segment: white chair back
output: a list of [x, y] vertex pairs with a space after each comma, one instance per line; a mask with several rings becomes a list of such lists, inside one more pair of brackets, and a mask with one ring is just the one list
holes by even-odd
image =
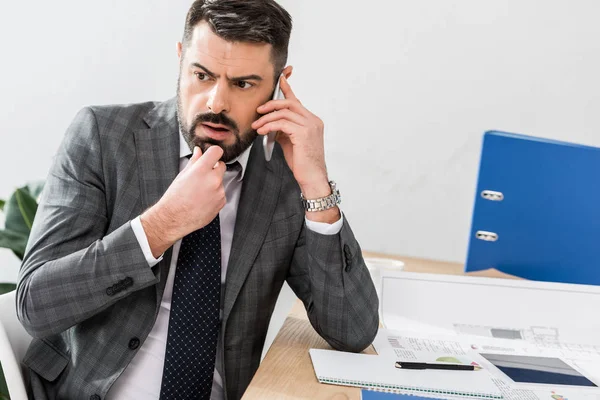
[[9, 392], [11, 399], [27, 399], [24, 376], [24, 372], [21, 366], [21, 362], [32, 339], [16, 317], [16, 290], [5, 294], [0, 295], [0, 361], [6, 379]]

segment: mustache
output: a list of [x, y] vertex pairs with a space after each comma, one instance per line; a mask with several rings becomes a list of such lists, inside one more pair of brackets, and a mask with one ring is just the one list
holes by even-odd
[[207, 113], [197, 114], [192, 122], [190, 132], [194, 132], [196, 127], [200, 124], [207, 122], [215, 124], [220, 124], [226, 126], [234, 132], [238, 132], [238, 127], [235, 121], [222, 113], [217, 114], [209, 112]]

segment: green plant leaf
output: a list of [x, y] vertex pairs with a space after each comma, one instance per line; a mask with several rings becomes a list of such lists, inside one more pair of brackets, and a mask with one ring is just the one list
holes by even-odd
[[0, 283], [0, 295], [3, 294], [10, 292], [16, 289], [16, 284], [12, 283]]
[[0, 199], [0, 210], [1, 212], [4, 208], [6, 202], [5, 201], [5, 200]]
[[26, 186], [16, 190], [7, 201], [4, 211], [5, 217], [5, 228], [22, 234], [28, 237], [30, 232], [31, 223], [37, 209], [37, 204], [34, 198], [29, 194], [29, 190]]
[[18, 258], [22, 260], [24, 255], [27, 242], [28, 238], [28, 234], [25, 234], [8, 229], [0, 230], [0, 248], [7, 248], [12, 250]]
[[15, 191], [10, 197], [6, 203], [4, 208], [5, 222], [5, 228], [23, 235], [28, 236], [30, 231], [21, 214], [18, 204]]
[[36, 199], [28, 192], [30, 191], [23, 188], [19, 188], [15, 193], [17, 201], [18, 206], [22, 216], [29, 230], [31, 230], [37, 209], [38, 205]]
[[10, 398], [8, 394], [8, 389], [5, 378], [3, 370], [1, 364], [0, 365], [0, 400], [10, 400]]

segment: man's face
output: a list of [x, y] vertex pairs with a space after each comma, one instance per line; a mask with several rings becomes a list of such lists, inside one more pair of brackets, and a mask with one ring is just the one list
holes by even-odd
[[274, 88], [274, 68], [271, 58], [272, 45], [264, 43], [255, 43], [229, 42], [217, 36], [205, 21], [195, 27], [192, 38], [185, 50], [178, 44], [178, 54], [180, 58], [180, 74], [178, 84], [178, 115], [180, 128], [185, 139], [192, 148], [197, 145], [205, 152], [210, 145], [218, 145], [224, 149], [223, 161], [227, 162], [239, 156], [256, 138], [257, 134], [250, 126], [259, 116], [256, 109], [270, 99]]

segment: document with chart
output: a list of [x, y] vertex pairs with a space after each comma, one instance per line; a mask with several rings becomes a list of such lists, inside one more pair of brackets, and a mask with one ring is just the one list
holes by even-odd
[[373, 344], [379, 355], [405, 361], [414, 361], [422, 359], [424, 353], [437, 354], [438, 359], [429, 361], [442, 363], [473, 364], [487, 371], [504, 398], [508, 400], [585, 400], [600, 399], [600, 372], [598, 360], [575, 360], [548, 353], [541, 355], [536, 346], [532, 346], [523, 341], [516, 342], [503, 339], [487, 339], [474, 336], [457, 334], [450, 336], [420, 332], [406, 332], [381, 328]]
[[600, 399], [600, 318], [589, 318], [600, 310], [600, 288], [593, 286], [539, 282], [520, 280], [399, 272], [386, 272], [382, 275], [381, 304], [382, 322], [387, 329], [380, 332], [374, 344], [377, 351], [390, 352], [408, 357], [412, 352], [425, 348], [440, 350], [459, 355], [466, 351], [476, 351], [480, 356], [479, 361], [495, 373], [496, 382], [503, 391], [505, 399]]

